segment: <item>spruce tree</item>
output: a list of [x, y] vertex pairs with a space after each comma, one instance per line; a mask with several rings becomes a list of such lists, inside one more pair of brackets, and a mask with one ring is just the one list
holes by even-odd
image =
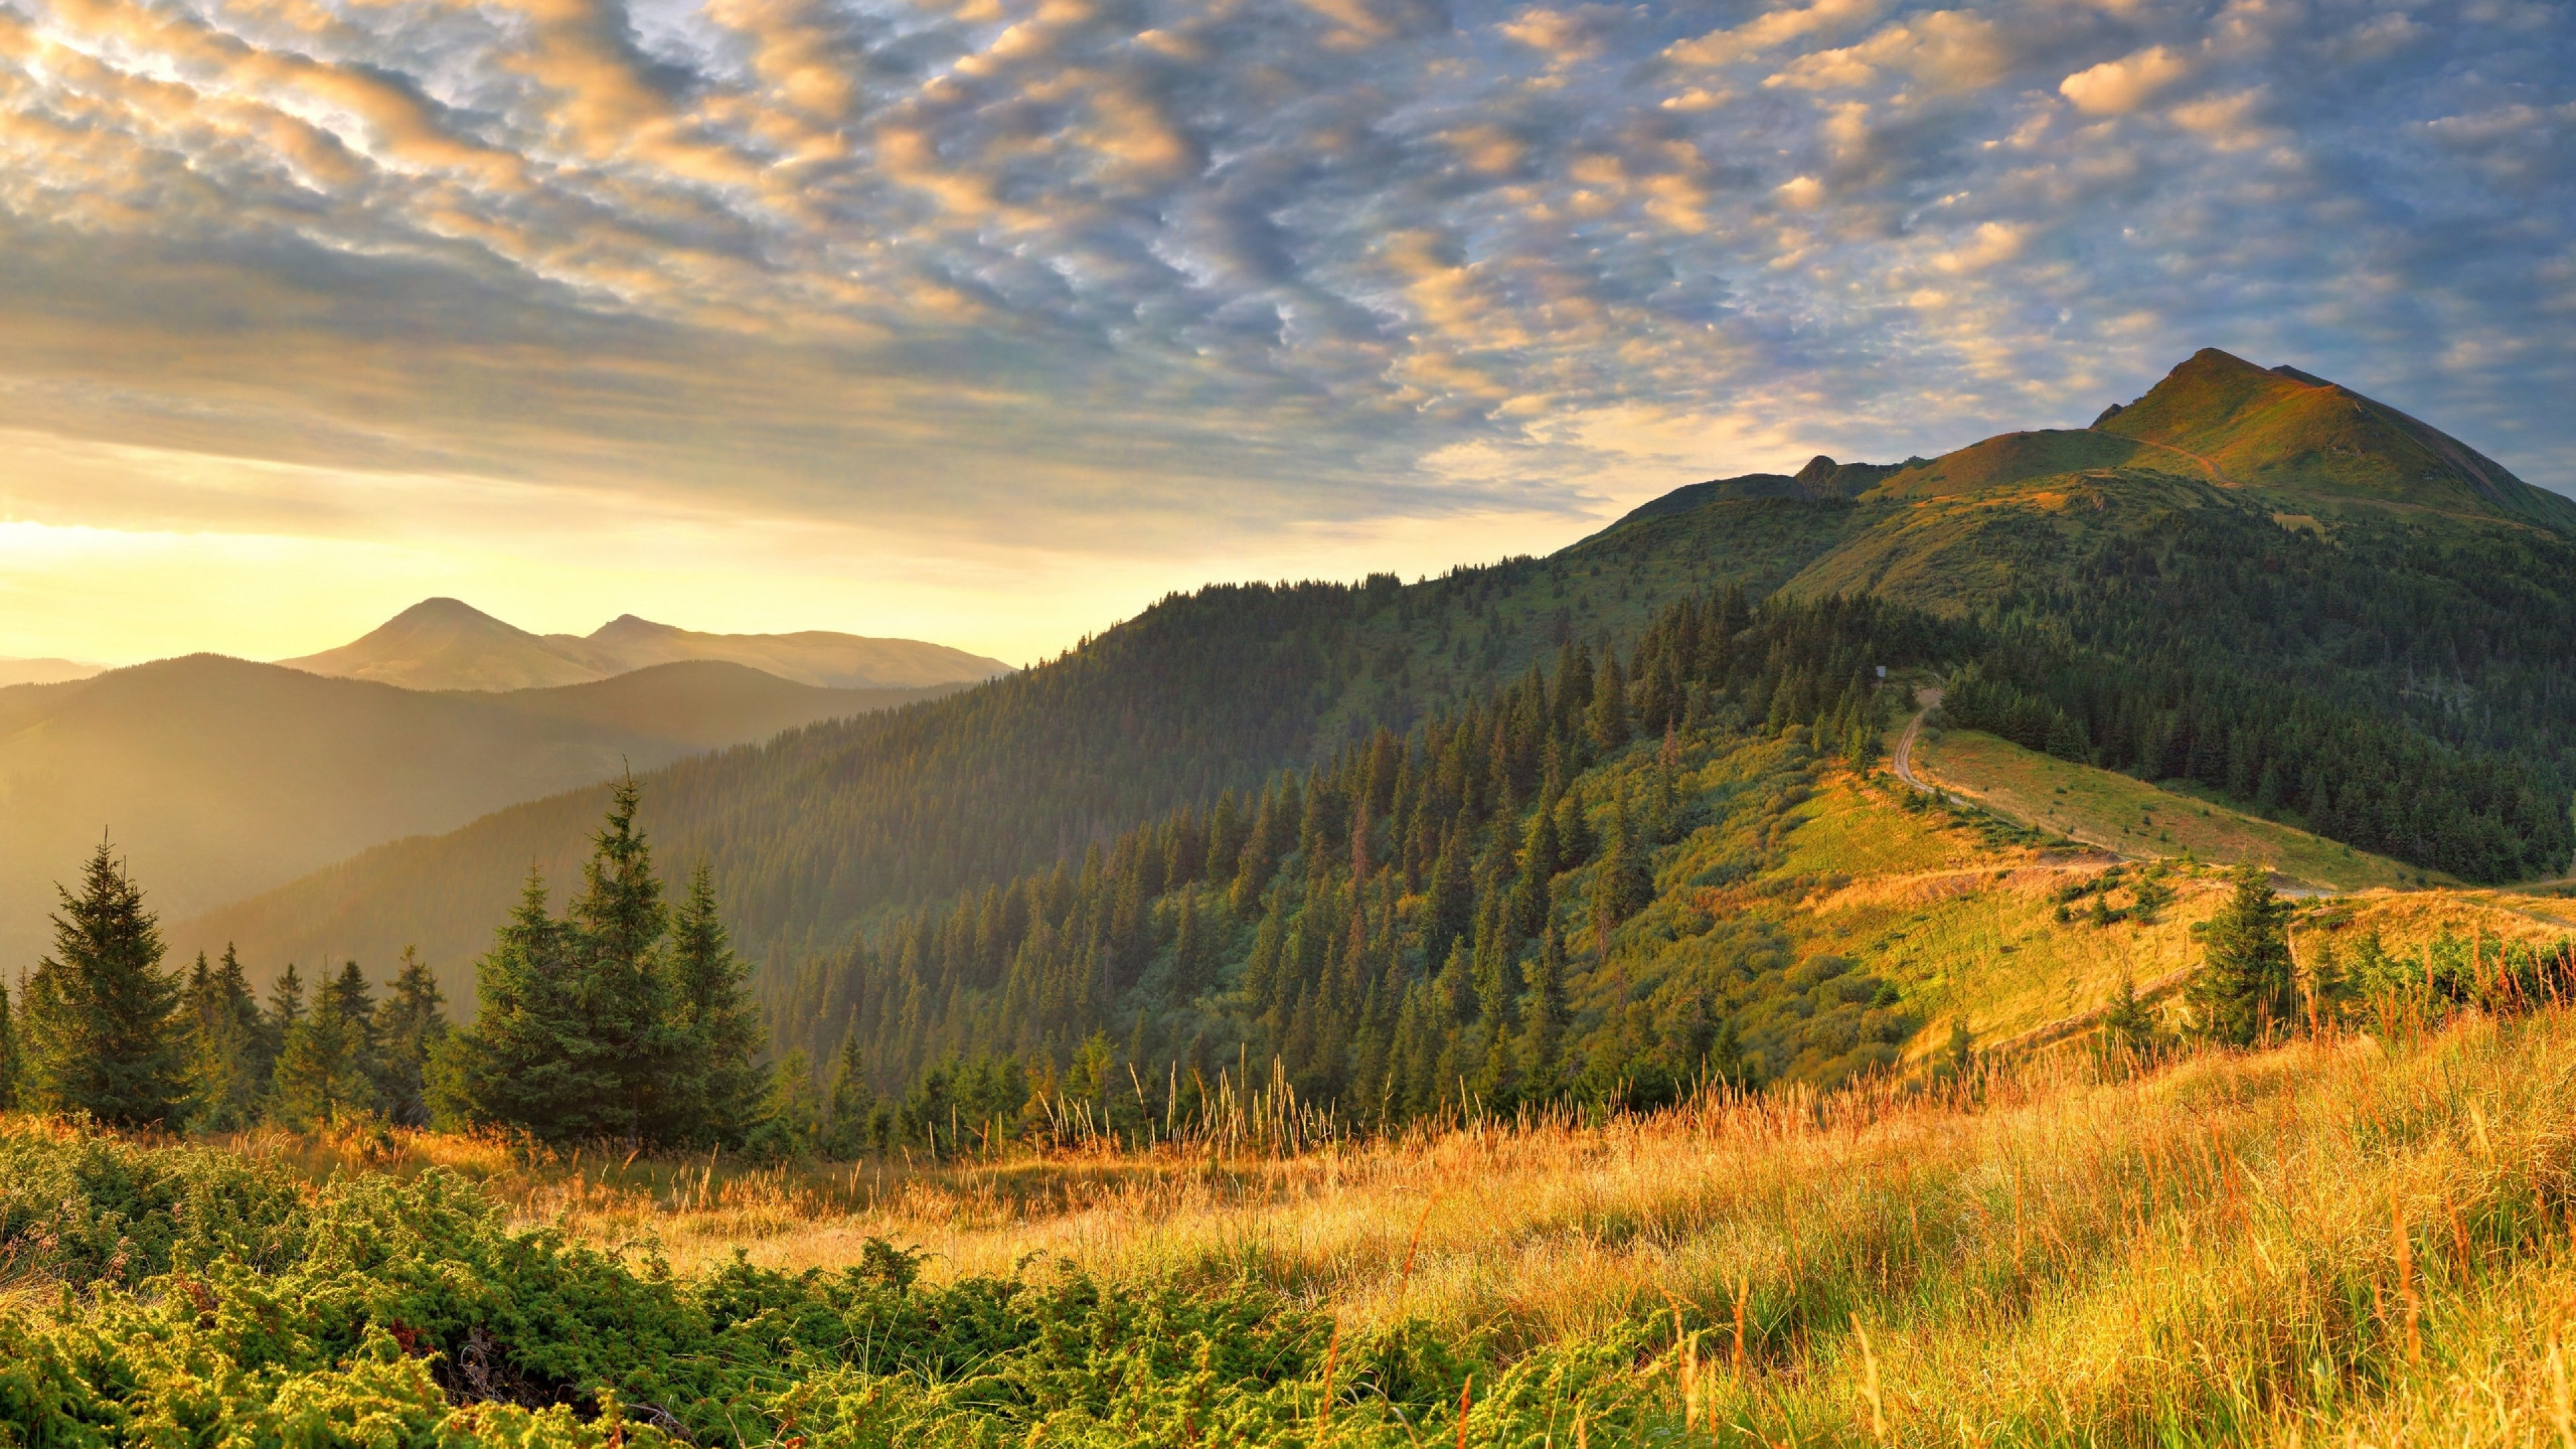
[[613, 788], [610, 809], [584, 868], [584, 890], [567, 909], [571, 1003], [579, 1023], [566, 1044], [576, 1057], [579, 1075], [595, 1089], [571, 1108], [584, 1134], [640, 1143], [665, 1136], [671, 1117], [685, 1110], [673, 1095], [686, 1088], [680, 1078], [690, 1066], [684, 1032], [675, 1024], [663, 945], [671, 921], [643, 834], [634, 827], [640, 794], [630, 776]]
[[823, 1125], [823, 1104], [815, 1084], [810, 1060], [802, 1048], [792, 1050], [767, 1072], [757, 1120], [746, 1135], [745, 1144], [754, 1154], [775, 1159], [808, 1156], [818, 1147]]
[[828, 1156], [849, 1161], [862, 1155], [867, 1146], [867, 1127], [876, 1107], [876, 1095], [865, 1070], [855, 1023], [844, 1034], [827, 1101], [828, 1121], [823, 1146]]
[[283, 1048], [284, 1038], [304, 1013], [303, 989], [296, 964], [290, 961], [272, 983], [269, 1001], [261, 1014], [256, 1042], [255, 1078], [263, 1095], [269, 1090], [277, 1057]]
[[2253, 1043], [2272, 1024], [2293, 1021], [2296, 1008], [2295, 979], [2287, 939], [2288, 904], [2274, 895], [2266, 868], [2250, 860], [2232, 873], [2234, 890], [2227, 904], [2204, 926], [2205, 963], [2190, 985], [2188, 994], [2200, 1029], [2221, 1041], [2238, 1045]]
[[1638, 841], [1624, 803], [1615, 803], [1605, 848], [1594, 878], [1591, 902], [1597, 953], [1606, 960], [1611, 936], [1616, 927], [1653, 900], [1653, 885], [1646, 847]]
[[1561, 1091], [1562, 1050], [1568, 1015], [1566, 984], [1568, 961], [1561, 934], [1552, 923], [1544, 933], [1540, 952], [1528, 975], [1528, 988], [1522, 1004], [1522, 1026], [1519, 1048], [1522, 1067], [1522, 1095], [1524, 1100], [1547, 1101]]
[[1181, 894], [1176, 923], [1170, 996], [1175, 1004], [1185, 1004], [1195, 999], [1210, 983], [1207, 967], [1208, 948], [1202, 937], [1195, 903], [1196, 892], [1184, 889]]
[[1619, 749], [1629, 742], [1632, 732], [1627, 699], [1626, 680], [1614, 655], [1605, 653], [1590, 704], [1587, 734], [1594, 749], [1605, 753]]
[[407, 1127], [428, 1125], [427, 1072], [430, 1055], [449, 1030], [442, 1008], [445, 998], [415, 948], [405, 948], [400, 968], [383, 1001], [375, 1007], [374, 1032], [378, 1055], [377, 1088], [383, 1109], [392, 1120]]
[[596, 1132], [590, 1106], [610, 1094], [611, 1084], [599, 1080], [596, 1054], [581, 1050], [584, 1023], [571, 992], [570, 927], [551, 917], [543, 877], [532, 867], [517, 908], [497, 933], [493, 947], [477, 963], [477, 1015], [470, 1030], [453, 1033], [431, 1052], [431, 1105], [434, 1119], [443, 1124], [503, 1126], [523, 1130], [543, 1140], [564, 1141]]
[[1551, 886], [1559, 867], [1560, 855], [1553, 811], [1543, 807], [1534, 813], [1524, 835], [1520, 873], [1511, 895], [1510, 923], [1515, 933], [1522, 938], [1536, 936], [1546, 927], [1553, 899]]
[[256, 1120], [266, 1085], [260, 1053], [261, 1017], [233, 947], [228, 944], [219, 965], [210, 968], [200, 951], [184, 992], [182, 1019], [186, 1033], [190, 1092], [189, 1125], [199, 1131], [229, 1131], [246, 1127]]
[[673, 920], [671, 970], [675, 1020], [684, 1042], [680, 1076], [686, 1085], [664, 1130], [666, 1140], [694, 1145], [737, 1142], [756, 1120], [766, 1083], [754, 1059], [766, 1041], [759, 1011], [749, 995], [747, 966], [733, 952], [718, 912], [709, 870], [701, 863]]
[[309, 1128], [329, 1126], [351, 1114], [375, 1112], [379, 1104], [372, 1068], [371, 1007], [363, 976], [353, 962], [318, 994], [314, 1007], [289, 1028], [276, 1065], [272, 1095], [277, 1119], [290, 1127]]
[[55, 951], [42, 959], [25, 985], [23, 1046], [33, 1105], [54, 1112], [84, 1111], [119, 1127], [176, 1122], [187, 1099], [186, 1062], [179, 1007], [180, 981], [159, 969], [164, 952], [155, 917], [121, 861], [103, 841], [86, 865], [79, 895], [58, 886], [63, 912], [53, 918]]

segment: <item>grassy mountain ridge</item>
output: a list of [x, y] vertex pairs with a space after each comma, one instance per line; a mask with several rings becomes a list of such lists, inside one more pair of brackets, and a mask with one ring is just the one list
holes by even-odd
[[[1400, 730], [1517, 676], [1569, 638], [1611, 644], [1634, 637], [1658, 605], [1730, 581], [1807, 600], [1866, 592], [1959, 621], [1969, 642], [1946, 667], [1974, 667], [1997, 727], [2025, 743], [2270, 805], [2288, 799], [2331, 835], [2440, 869], [2496, 880], [2557, 868], [2576, 771], [2566, 728], [2576, 635], [2576, 542], [2517, 513], [2519, 494], [2462, 493], [2443, 508], [2369, 495], [2344, 455], [2308, 448], [2344, 472], [2313, 488], [2295, 468], [2252, 488], [2253, 442], [2306, 438], [2256, 405], [2283, 386], [2304, 398], [2315, 386], [2204, 353], [2119, 414], [2139, 436], [2103, 429], [2007, 435], [1935, 459], [1880, 466], [1817, 460], [1795, 477], [1755, 475], [1684, 488], [1549, 559], [1518, 559], [1409, 586], [1382, 575], [1360, 586], [1218, 587], [1166, 601], [1031, 675], [895, 718], [829, 727], [648, 781], [645, 822], [680, 860], [711, 860], [740, 938], [774, 969], [840, 945], [860, 926], [1064, 858], [1156, 814], [1321, 758], [1381, 725]], [[566, 796], [495, 816], [449, 839], [406, 842], [187, 925], [191, 939], [234, 939], [269, 961], [337, 945], [376, 960], [421, 943], [455, 984], [532, 862], [565, 880], [597, 802]], [[2421, 445], [2391, 424], [2372, 446]]]
[[2237, 485], [2338, 500], [2494, 514], [2565, 531], [2576, 530], [2576, 500], [2529, 485], [2474, 449], [2393, 408], [2294, 368], [2263, 369], [2215, 349], [2204, 349], [2146, 395], [2097, 422], [2096, 429], [2199, 459]]
[[208, 655], [158, 662], [68, 683], [0, 689], [0, 881], [0, 949], [14, 965], [30, 965], [46, 936], [54, 880], [68, 880], [104, 827], [153, 889], [156, 906], [173, 917], [247, 895], [394, 836], [452, 828], [505, 804], [813, 721], [919, 698], [918, 692], [823, 691], [722, 662], [668, 665], [596, 684], [514, 693], [425, 693]]

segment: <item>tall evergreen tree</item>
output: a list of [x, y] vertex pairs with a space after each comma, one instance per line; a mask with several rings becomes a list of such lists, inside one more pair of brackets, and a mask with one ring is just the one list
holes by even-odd
[[1591, 906], [1597, 953], [1606, 960], [1611, 934], [1617, 926], [1653, 900], [1653, 884], [1646, 846], [1639, 839], [1623, 801], [1614, 803], [1608, 838], [1594, 879]]
[[737, 1141], [757, 1117], [766, 1083], [754, 1060], [767, 1037], [748, 987], [749, 968], [733, 951], [719, 915], [709, 869], [701, 863], [674, 918], [671, 963], [674, 1020], [683, 1040], [679, 1108], [663, 1124], [666, 1140], [693, 1144]]
[[427, 1071], [430, 1055], [449, 1030], [442, 1008], [445, 1000], [430, 971], [415, 949], [405, 948], [397, 975], [384, 1000], [375, 1007], [374, 1030], [378, 1056], [377, 1088], [383, 1109], [395, 1122], [409, 1126], [426, 1126], [429, 1120]]
[[363, 975], [352, 961], [319, 992], [313, 1008], [289, 1028], [276, 1065], [272, 1094], [275, 1116], [284, 1124], [298, 1128], [328, 1126], [350, 1114], [378, 1111], [372, 1027], [372, 1004]]
[[2287, 938], [2288, 904], [2274, 895], [2265, 866], [2249, 861], [2232, 872], [2234, 890], [2228, 902], [2203, 928], [2204, 965], [2192, 981], [2187, 994], [2200, 1029], [2221, 1041], [2241, 1045], [2255, 1041], [2271, 1024], [2295, 1020], [2296, 984]]
[[1569, 965], [1561, 934], [1551, 922], [1542, 939], [1541, 950], [1528, 975], [1528, 986], [1523, 1003], [1519, 1051], [1522, 1067], [1522, 1095], [1524, 1100], [1544, 1102], [1561, 1091], [1563, 1038], [1568, 1024], [1569, 1010], [1565, 984]]
[[256, 1078], [264, 1094], [271, 1080], [275, 1063], [288, 1033], [304, 1013], [303, 988], [296, 964], [290, 961], [271, 984], [269, 1000], [261, 1014], [256, 1042]]
[[876, 1095], [865, 1071], [858, 1034], [854, 1027], [844, 1033], [827, 1100], [827, 1123], [822, 1144], [827, 1155], [845, 1161], [859, 1157], [867, 1146], [867, 1127], [876, 1107]]
[[571, 997], [581, 1027], [568, 1041], [589, 1080], [603, 1089], [577, 1109], [586, 1120], [582, 1134], [638, 1141], [663, 1137], [667, 1119], [681, 1108], [672, 1098], [688, 1065], [683, 1031], [675, 1029], [664, 942], [672, 922], [644, 835], [634, 827], [640, 794], [630, 777], [613, 788], [610, 809], [584, 868], [584, 890], [567, 908]]
[[262, 1018], [234, 949], [228, 944], [219, 964], [211, 968], [200, 951], [183, 995], [182, 1020], [187, 1036], [188, 1073], [190, 1086], [189, 1125], [199, 1131], [231, 1131], [250, 1125], [257, 1118], [266, 1086], [260, 1047]]
[[1547, 922], [1553, 901], [1552, 882], [1559, 869], [1560, 851], [1553, 810], [1543, 807], [1533, 813], [1524, 836], [1520, 873], [1512, 890], [1509, 917], [1514, 934], [1524, 939], [1540, 934]]
[[1171, 996], [1175, 1002], [1185, 1003], [1193, 999], [1211, 983], [1207, 969], [1208, 948], [1199, 923], [1195, 891], [1183, 890], [1180, 897], [1175, 933]]
[[144, 907], [142, 892], [104, 841], [86, 865], [79, 895], [58, 886], [63, 912], [53, 918], [55, 945], [25, 984], [24, 1050], [34, 1105], [53, 1111], [85, 1111], [120, 1127], [175, 1122], [187, 1096], [185, 1045], [177, 1014], [181, 982], [160, 970], [164, 950], [154, 914]]
[[588, 1109], [611, 1090], [599, 1079], [596, 1055], [580, 1050], [584, 1024], [570, 989], [570, 926], [551, 917], [543, 877], [532, 867], [517, 906], [477, 965], [477, 1014], [471, 1029], [453, 1033], [432, 1050], [430, 1099], [434, 1119], [444, 1124], [511, 1126], [552, 1142], [593, 1134], [597, 1126]]

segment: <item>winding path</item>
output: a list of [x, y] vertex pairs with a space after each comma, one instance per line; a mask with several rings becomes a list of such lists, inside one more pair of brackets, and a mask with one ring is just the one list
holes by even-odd
[[1916, 776], [1912, 768], [1911, 753], [1929, 710], [1938, 706], [1944, 696], [1942, 690], [1933, 686], [1923, 686], [1916, 691], [1915, 700], [1919, 707], [1918, 712], [1908, 723], [1898, 742], [1892, 758], [1893, 769], [1900, 780], [1919, 793], [1938, 793], [1935, 787], [1927, 784]]

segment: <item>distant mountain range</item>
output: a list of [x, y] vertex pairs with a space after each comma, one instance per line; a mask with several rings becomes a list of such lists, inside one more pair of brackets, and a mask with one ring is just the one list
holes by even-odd
[[105, 671], [104, 666], [56, 658], [36, 658], [32, 659], [0, 659], [0, 688], [22, 685], [59, 683], [91, 677]]
[[285, 667], [200, 654], [101, 673], [56, 661], [22, 671], [49, 680], [0, 689], [0, 963], [24, 967], [44, 945], [52, 882], [69, 880], [103, 831], [126, 853], [161, 911], [181, 916], [261, 891], [376, 843], [453, 828], [510, 804], [805, 726], [938, 697], [1005, 670], [998, 662], [931, 644], [823, 633], [758, 636], [706, 635], [623, 617], [582, 642], [526, 634], [452, 600], [428, 600], [353, 644]]
[[948, 647], [914, 640], [873, 638], [821, 631], [773, 635], [732, 635], [694, 632], [624, 614], [587, 636], [530, 634], [452, 598], [433, 598], [413, 606], [357, 641], [321, 653], [279, 661], [284, 666], [322, 675], [369, 680], [417, 690], [504, 691], [586, 683], [669, 662], [712, 660], [741, 664], [792, 682], [832, 689], [913, 689], [986, 679], [1010, 672], [1011, 665]]

